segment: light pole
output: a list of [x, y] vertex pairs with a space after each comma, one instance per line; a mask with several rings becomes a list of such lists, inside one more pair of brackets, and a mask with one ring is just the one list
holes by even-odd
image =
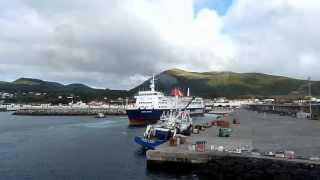
[[310, 98], [309, 103], [309, 108], [310, 116], [310, 120], [312, 117], [312, 102], [311, 87], [311, 79], [312, 78], [308, 77], [308, 94]]

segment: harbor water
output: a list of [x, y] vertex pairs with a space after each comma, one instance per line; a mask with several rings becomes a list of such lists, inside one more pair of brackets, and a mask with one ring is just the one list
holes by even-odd
[[[145, 128], [131, 128], [127, 126], [128, 120], [126, 116], [111, 116], [101, 119], [97, 119], [93, 117], [83, 116], [68, 117], [62, 116], [14, 116], [7, 112], [0, 112], [0, 169], [1, 179], [11, 180], [22, 179], [37, 179], [41, 180], [60, 179], [72, 180], [87, 179], [93, 180], [98, 179], [172, 179], [198, 179], [197, 175], [190, 172], [190, 174], [169, 174], [161, 172], [150, 172], [146, 169], [145, 152], [137, 145], [133, 141], [134, 136], [142, 134]], [[214, 118], [214, 116], [207, 116], [194, 121], [204, 121]]]

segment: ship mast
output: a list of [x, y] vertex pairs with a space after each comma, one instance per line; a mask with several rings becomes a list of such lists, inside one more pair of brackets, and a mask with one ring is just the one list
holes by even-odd
[[153, 73], [153, 76], [150, 82], [150, 88], [153, 93], [155, 90], [155, 76]]

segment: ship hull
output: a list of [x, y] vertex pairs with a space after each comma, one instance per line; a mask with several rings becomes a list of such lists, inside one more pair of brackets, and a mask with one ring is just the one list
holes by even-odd
[[136, 143], [140, 145], [146, 149], [154, 149], [158, 146], [166, 142], [166, 140], [156, 140], [158, 139], [152, 140], [146, 139], [142, 137], [135, 137], [134, 140]]
[[[171, 110], [167, 109], [127, 109], [126, 112], [128, 116], [129, 122], [129, 126], [144, 126], [149, 124], [153, 124], [157, 122], [160, 118], [163, 113]], [[190, 109], [190, 116], [200, 116], [204, 115], [204, 109]]]
[[157, 122], [157, 120], [159, 120], [162, 114], [165, 110], [161, 110], [149, 109], [151, 110], [131, 109], [133, 110], [128, 110], [126, 111], [128, 116], [130, 126], [142, 126], [150, 124], [153, 124]]

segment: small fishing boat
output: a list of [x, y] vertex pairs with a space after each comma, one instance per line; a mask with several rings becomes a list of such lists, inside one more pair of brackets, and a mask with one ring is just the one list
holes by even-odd
[[189, 111], [185, 111], [180, 111], [176, 117], [175, 124], [176, 122], [176, 125], [177, 133], [180, 134], [188, 136], [191, 134], [192, 130], [192, 117], [191, 119]]
[[190, 116], [190, 112], [186, 110], [182, 111], [175, 111], [171, 110], [170, 112], [164, 113], [162, 115], [159, 122], [157, 124], [153, 125], [148, 125], [145, 132], [144, 133], [143, 137], [135, 137], [135, 142], [140, 145], [147, 149], [153, 149], [169, 140], [172, 137], [178, 135], [176, 134], [190, 135], [192, 130], [192, 120]]
[[103, 113], [99, 113], [94, 117], [99, 118], [105, 118], [105, 115]]

